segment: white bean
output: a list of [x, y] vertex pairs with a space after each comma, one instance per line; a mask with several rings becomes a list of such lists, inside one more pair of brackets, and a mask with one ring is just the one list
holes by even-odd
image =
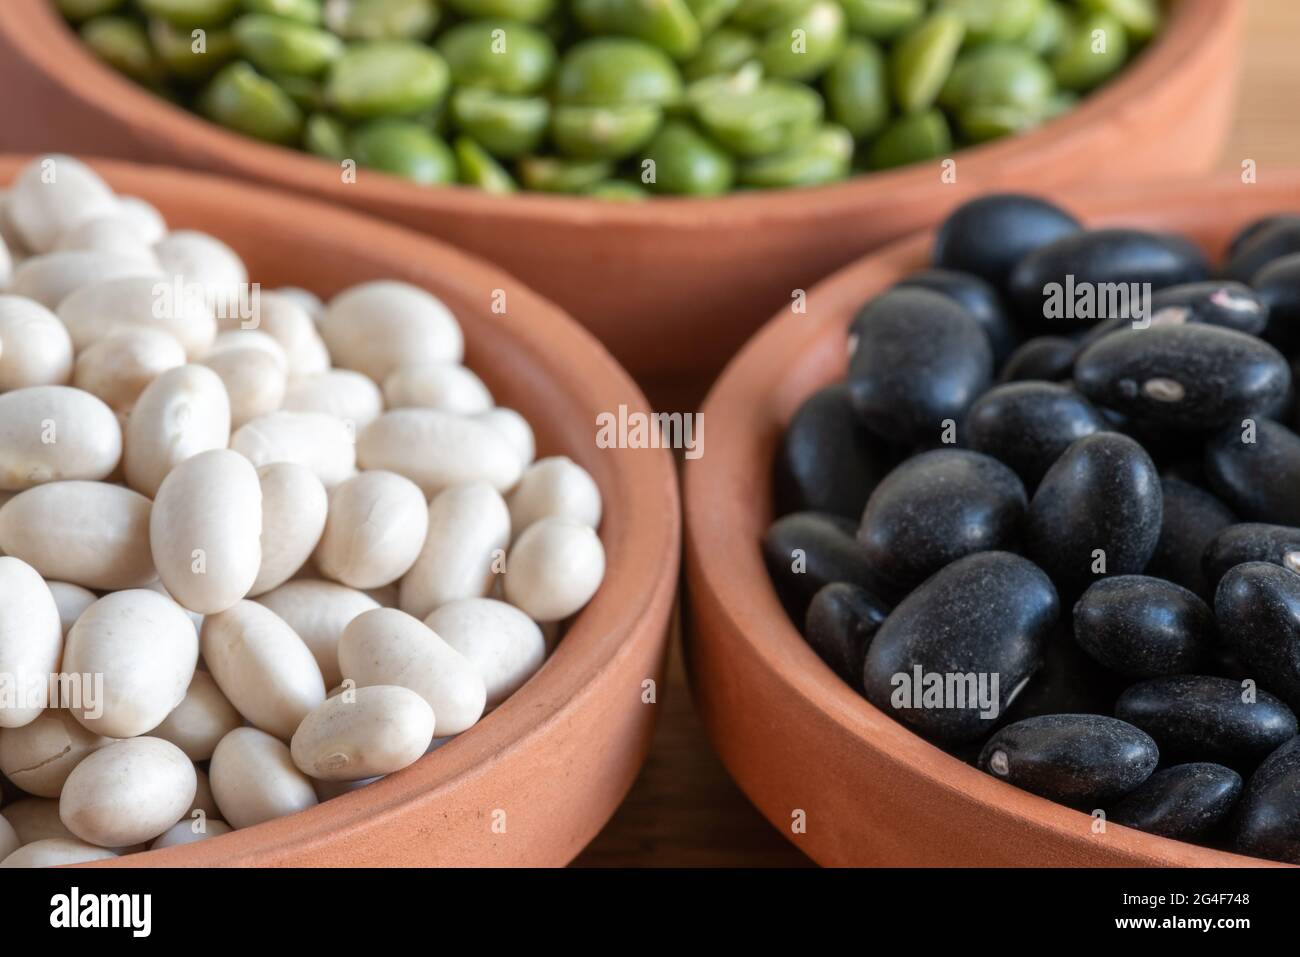
[[229, 825], [218, 819], [205, 818], [191, 819], [187, 817], [174, 825], [153, 841], [150, 847], [151, 851], [169, 847], [187, 845], [195, 842], [229, 833], [233, 830]]
[[567, 457], [556, 456], [541, 459], [528, 468], [508, 498], [513, 532], [517, 536], [539, 519], [550, 517], [567, 518], [595, 528], [599, 527], [602, 511], [602, 502], [599, 490], [589, 473]]
[[86, 729], [66, 710], [50, 707], [30, 723], [20, 728], [0, 728], [0, 770], [16, 785], [28, 794], [50, 798], [58, 797], [69, 774], [88, 755], [112, 742], [111, 738], [98, 735]]
[[239, 429], [231, 439], [230, 448], [247, 457], [257, 467], [277, 462], [292, 462], [305, 466], [315, 473], [328, 491], [356, 473], [356, 452], [355, 437], [349, 424], [331, 415], [312, 412], [290, 412], [280, 411], [256, 418]]
[[155, 245], [154, 250], [164, 273], [170, 277], [180, 277], [185, 285], [200, 287], [216, 313], [229, 316], [238, 313], [237, 306], [248, 291], [248, 273], [243, 261], [229, 245], [210, 235], [190, 230], [178, 230], [170, 233]]
[[511, 408], [497, 407], [472, 417], [477, 421], [487, 425], [507, 440], [509, 444], [519, 458], [521, 469], [527, 468], [535, 459], [535, 440], [532, 428], [524, 417]]
[[339, 294], [328, 304], [320, 329], [335, 364], [360, 371], [379, 383], [399, 365], [422, 362], [461, 362], [464, 346], [461, 330], [450, 310], [439, 300], [424, 290], [404, 282], [392, 281], [374, 281], [355, 286]]
[[520, 610], [502, 601], [475, 598], [456, 601], [443, 605], [425, 619], [425, 624], [474, 664], [486, 684], [486, 708], [494, 708], [521, 687], [544, 663], [547, 651], [545, 639], [539, 626]]
[[470, 483], [449, 488], [434, 498], [429, 506], [427, 531], [421, 553], [400, 583], [399, 605], [403, 611], [422, 619], [443, 604], [459, 599], [484, 597], [490, 593], [496, 574], [504, 570], [511, 528], [508, 509], [500, 494], [484, 483]]
[[28, 248], [37, 254], [52, 249], [59, 236], [81, 221], [103, 215], [109, 215], [116, 209], [118, 201], [109, 187], [90, 167], [72, 157], [61, 155], [50, 155], [35, 159], [21, 170], [14, 180], [7, 200], [7, 215]]
[[37, 386], [4, 393], [0, 397], [0, 490], [19, 491], [47, 482], [72, 479], [99, 480], [111, 474], [122, 457], [123, 445], [121, 429], [112, 410], [95, 396], [66, 386]]
[[166, 476], [158, 490], [150, 521], [150, 538], [155, 564], [166, 588], [184, 608], [207, 615], [225, 611], [247, 595], [257, 577], [261, 563], [262, 495], [258, 474], [245, 457], [226, 449], [212, 449], [181, 462]]
[[358, 461], [363, 469], [385, 469], [405, 476], [418, 484], [428, 498], [450, 486], [473, 481], [483, 481], [503, 493], [516, 484], [522, 471], [518, 455], [503, 436], [489, 426], [469, 418], [433, 409], [408, 408], [386, 412], [361, 432], [357, 444]]
[[358, 589], [381, 587], [397, 580], [411, 568], [423, 546], [428, 520], [428, 508], [421, 490], [410, 480], [391, 472], [371, 471], [359, 474], [334, 488], [329, 497], [329, 514], [315, 556], [317, 566], [324, 576]]
[[150, 590], [134, 589], [107, 594], [83, 613], [68, 634], [62, 667], [65, 675], [102, 676], [102, 688], [96, 687], [79, 702], [67, 702], [68, 710], [90, 731], [111, 737], [128, 738], [146, 733], [157, 726], [183, 699], [194, 673], [198, 656], [198, 640], [189, 618], [175, 602]]
[[8, 554], [22, 558], [47, 579], [69, 582], [89, 589], [104, 590], [141, 587], [157, 578], [147, 536], [152, 505], [147, 498], [121, 486], [105, 483], [72, 481], [48, 483], [19, 494], [0, 509], [0, 547]]
[[324, 314], [325, 306], [321, 298], [311, 291], [298, 287], [287, 286], [278, 288], [272, 291], [276, 295], [290, 300], [306, 312], [312, 320], [317, 325]]
[[415, 407], [427, 407], [468, 416], [488, 411], [493, 407], [493, 396], [478, 376], [463, 366], [453, 363], [423, 363], [402, 365], [395, 369], [383, 380], [383, 392], [388, 408]]
[[91, 343], [77, 356], [73, 376], [73, 385], [98, 397], [118, 413], [130, 411], [145, 388], [165, 371], [185, 365], [186, 359], [184, 348], [172, 335], [159, 329], [141, 326], [123, 330]]
[[68, 830], [59, 817], [57, 799], [28, 797], [15, 801], [5, 806], [4, 814], [17, 835], [20, 843], [24, 845], [47, 839], [75, 839], [73, 834]]
[[539, 622], [559, 621], [579, 611], [594, 595], [604, 576], [605, 560], [603, 546], [595, 531], [589, 525], [564, 518], [545, 518], [536, 522], [523, 532], [512, 547], [508, 559], [504, 585], [507, 600]]
[[295, 766], [288, 746], [278, 739], [255, 728], [244, 727], [230, 731], [217, 746], [209, 768], [212, 790], [223, 819], [236, 829], [248, 827], [306, 809], [318, 803], [310, 779]]
[[2, 861], [20, 847], [21, 843], [12, 825], [5, 819], [4, 815], [0, 813], [0, 861]]
[[198, 762], [210, 759], [217, 744], [231, 730], [242, 725], [242, 718], [207, 672], [196, 670], [183, 699], [150, 734], [167, 741], [179, 747], [192, 761]]
[[182, 817], [194, 797], [196, 782], [194, 766], [181, 750], [169, 742], [153, 737], [137, 737], [130, 740], [118, 741], [94, 752], [80, 762], [68, 777], [59, 801], [60, 816], [66, 827], [83, 840], [104, 847], [123, 847], [149, 841], [163, 833]]
[[14, 557], [0, 557], [0, 642], [0, 671], [9, 693], [0, 699], [0, 728], [20, 728], [34, 721], [49, 704], [51, 676], [58, 668], [63, 646], [62, 632], [54, 599], [41, 577], [32, 567]]
[[[330, 356], [311, 316], [294, 298], [274, 292], [262, 291], [255, 300], [257, 312], [252, 321], [252, 327], [270, 338], [280, 346], [287, 360], [287, 373], [291, 379], [326, 373], [330, 367]], [[223, 329], [242, 329], [250, 325], [240, 320], [227, 318], [222, 323]]]
[[65, 327], [49, 309], [34, 301], [16, 296], [0, 295], [0, 392], [32, 386], [65, 384], [72, 373], [72, 343]]
[[136, 258], [101, 251], [75, 250], [42, 254], [27, 259], [15, 269], [9, 285], [9, 292], [35, 300], [50, 309], [55, 310], [67, 299], [80, 290], [108, 281], [136, 277], [156, 283], [159, 279], [156, 268]]
[[326, 687], [335, 688], [342, 680], [338, 662], [337, 646], [344, 629], [359, 614], [380, 607], [379, 603], [363, 592], [332, 582], [310, 579], [300, 579], [287, 582], [274, 590], [260, 596], [256, 600], [283, 619], [298, 635], [311, 651], [321, 671]]
[[110, 253], [137, 259], [155, 271], [159, 270], [159, 264], [150, 244], [141, 237], [136, 224], [133, 220], [114, 214], [81, 221], [60, 235], [52, 251], [71, 251], [80, 250]]
[[227, 448], [230, 437], [230, 403], [223, 383], [216, 373], [203, 365], [186, 365], [163, 372], [142, 391], [127, 423], [124, 459], [127, 484], [145, 495], [155, 496], [164, 479], [176, 465], [204, 451]]
[[74, 839], [62, 838], [51, 838], [24, 845], [0, 862], [0, 868], [40, 868], [62, 866], [115, 858], [117, 854], [112, 850]]
[[65, 636], [80, 615], [98, 599], [92, 591], [81, 586], [66, 582], [48, 580], [47, 584], [56, 602], [63, 632]]
[[368, 378], [360, 373], [344, 369], [333, 369], [318, 375], [313, 375], [291, 382], [286, 392], [283, 406], [286, 411], [327, 413], [350, 423], [355, 433], [359, 432], [378, 418], [383, 411], [383, 398], [378, 386]]
[[284, 360], [263, 349], [248, 347], [227, 347], [214, 350], [201, 361], [219, 375], [230, 400], [231, 428], [238, 429], [253, 419], [279, 410], [283, 401], [287, 385], [287, 376]]
[[117, 201], [116, 216], [131, 223], [140, 239], [152, 247], [163, 239], [167, 233], [166, 223], [160, 212], [149, 202], [141, 198], [133, 196], [120, 196]]
[[257, 469], [262, 495], [261, 565], [249, 594], [251, 598], [269, 592], [287, 581], [305, 565], [320, 541], [325, 528], [329, 506], [329, 498], [319, 479], [307, 467], [287, 462], [277, 462]]
[[485, 685], [475, 666], [419, 620], [395, 609], [382, 608], [360, 614], [347, 626], [338, 646], [339, 661], [343, 677], [355, 681], [359, 687], [379, 685], [398, 685], [418, 693], [432, 707], [439, 736], [455, 735], [471, 727], [483, 713], [486, 697]]
[[126, 330], [145, 328], [168, 333], [180, 343], [191, 360], [200, 356], [213, 344], [218, 327], [212, 309], [200, 296], [190, 295], [162, 277], [136, 275], [88, 284], [60, 302], [56, 313], [68, 330], [77, 353], [96, 341]]
[[331, 780], [358, 780], [395, 772], [413, 763], [424, 755], [434, 733], [435, 715], [429, 704], [417, 693], [404, 687], [379, 685], [357, 688], [327, 700], [305, 717], [291, 740], [291, 754], [298, 768], [313, 778]]
[[10, 282], [14, 266], [14, 259], [2, 231], [0, 231], [0, 290], [6, 289]]
[[221, 330], [204, 357], [205, 361], [209, 358], [222, 352], [230, 350], [257, 350], [263, 352], [274, 360], [276, 367], [286, 374], [289, 366], [289, 360], [284, 347], [272, 336], [266, 332], [255, 329], [245, 329], [236, 327]]
[[319, 667], [309, 648], [283, 620], [263, 605], [249, 601], [241, 601], [228, 610], [205, 618], [201, 639], [203, 658], [219, 687], [241, 715], [253, 725], [287, 741], [305, 715], [325, 699], [325, 688]]

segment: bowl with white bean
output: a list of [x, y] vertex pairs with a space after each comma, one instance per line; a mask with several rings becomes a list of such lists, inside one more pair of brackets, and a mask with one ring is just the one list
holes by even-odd
[[0, 865], [563, 865], [601, 828], [634, 779], [648, 747], [679, 558], [678, 496], [672, 460], [664, 449], [602, 448], [596, 437], [601, 414], [649, 412], [637, 387], [586, 332], [511, 277], [436, 242], [345, 212], [188, 172], [50, 156], [0, 159], [0, 811]]

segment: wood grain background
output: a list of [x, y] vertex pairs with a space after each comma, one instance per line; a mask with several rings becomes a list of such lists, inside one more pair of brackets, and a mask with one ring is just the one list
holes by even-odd
[[[692, 707], [681, 659], [680, 640], [674, 634], [667, 686], [661, 700], [663, 711], [649, 760], [628, 798], [604, 830], [575, 863], [584, 866], [803, 866], [811, 863], [762, 818], [733, 783], [710, 748]], [[1300, 165], [1300, 8], [1298, 0], [1251, 0], [1240, 98], [1234, 127], [1222, 158], [1223, 169], [1238, 169], [1245, 158], [1258, 162], [1261, 181], [1272, 167]]]

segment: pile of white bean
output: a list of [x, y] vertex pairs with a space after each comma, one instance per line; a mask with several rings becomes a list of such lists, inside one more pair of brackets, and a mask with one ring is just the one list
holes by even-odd
[[[116, 196], [92, 170], [70, 157], [48, 157], [30, 164], [0, 198], [0, 764], [11, 800], [0, 811], [0, 866], [44, 866], [186, 843], [289, 814], [405, 766], [470, 727], [539, 670], [562, 622], [589, 602], [604, 576], [600, 495], [589, 473], [565, 457], [534, 460], [533, 430], [519, 413], [496, 406], [484, 383], [464, 365], [462, 331], [445, 304], [421, 289], [393, 281], [366, 282], [324, 303], [300, 289], [262, 292], [256, 316], [225, 316], [213, 303], [249, 297], [246, 266], [229, 246], [201, 232], [168, 230], [159, 212], [140, 199]], [[85, 676], [81, 701], [49, 676]]]

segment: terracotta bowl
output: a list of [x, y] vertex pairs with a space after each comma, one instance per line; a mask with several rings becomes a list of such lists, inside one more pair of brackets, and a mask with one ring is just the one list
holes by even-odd
[[48, 0], [4, 0], [0, 5], [0, 91], [0, 119], [10, 149], [57, 149], [196, 168], [306, 192], [416, 227], [497, 263], [569, 311], [600, 338], [634, 375], [643, 380], [685, 379], [704, 387], [761, 322], [793, 294], [872, 248], [937, 221], [950, 207], [984, 189], [1023, 187], [1048, 188], [1086, 180], [1119, 180], [1204, 172], [1219, 158], [1234, 101], [1245, 0], [1173, 0], [1164, 33], [1125, 73], [1065, 117], [1037, 131], [957, 153], [957, 183], [941, 184], [938, 163], [868, 176], [828, 188], [634, 204], [540, 195], [500, 198], [465, 189], [426, 189], [362, 170], [356, 183], [343, 184], [336, 165], [232, 134], [154, 96], [97, 61], [55, 14]]
[[[593, 338], [553, 305], [510, 276], [437, 242], [342, 210], [206, 176], [122, 163], [91, 162], [117, 191], [144, 197], [159, 207], [171, 227], [203, 229], [233, 245], [263, 286], [296, 285], [326, 297], [361, 281], [393, 277], [424, 287], [443, 299], [462, 322], [469, 365], [483, 378], [500, 403], [525, 413], [535, 429], [539, 455], [567, 454], [592, 473], [606, 505], [600, 533], [607, 553], [607, 579], [536, 675], [475, 727], [399, 773], [301, 813], [191, 845], [123, 858], [115, 864], [132, 865], [527, 865], [565, 865], [595, 836], [627, 792], [647, 753], [657, 710], [641, 702], [643, 680], [660, 678], [679, 565], [679, 502], [674, 464], [665, 450], [599, 450], [595, 444], [596, 415], [605, 410], [649, 410], [637, 387]], [[0, 183], [8, 184], [25, 159], [0, 158]], [[505, 290], [508, 315], [492, 314], [493, 290]], [[492, 830], [497, 809], [505, 812], [505, 833]]]
[[[816, 389], [846, 375], [846, 328], [859, 305], [928, 261], [932, 233], [905, 240], [859, 261], [810, 290], [807, 315], [780, 314], [733, 360], [710, 394], [703, 411], [710, 439], [704, 456], [686, 464], [684, 482], [687, 578], [691, 623], [686, 634], [686, 655], [694, 697], [713, 744], [736, 781], [772, 824], [812, 858], [825, 865], [966, 866], [1147, 866], [1160, 865], [1239, 866], [1264, 862], [1109, 825], [1103, 834], [1094, 833], [1092, 818], [999, 781], [931, 745], [868, 703], [817, 657], [784, 613], [761, 559], [759, 540], [773, 518], [771, 468], [780, 435], [798, 405]], [[1197, 240], [1217, 259], [1231, 235], [1249, 220], [1281, 209], [1300, 210], [1299, 172], [1269, 178], [1266, 185], [1246, 186], [1233, 179], [1062, 195], [1059, 199], [1093, 225], [1122, 224], [1179, 231]], [[798, 811], [804, 812], [805, 832], [793, 831]]]

